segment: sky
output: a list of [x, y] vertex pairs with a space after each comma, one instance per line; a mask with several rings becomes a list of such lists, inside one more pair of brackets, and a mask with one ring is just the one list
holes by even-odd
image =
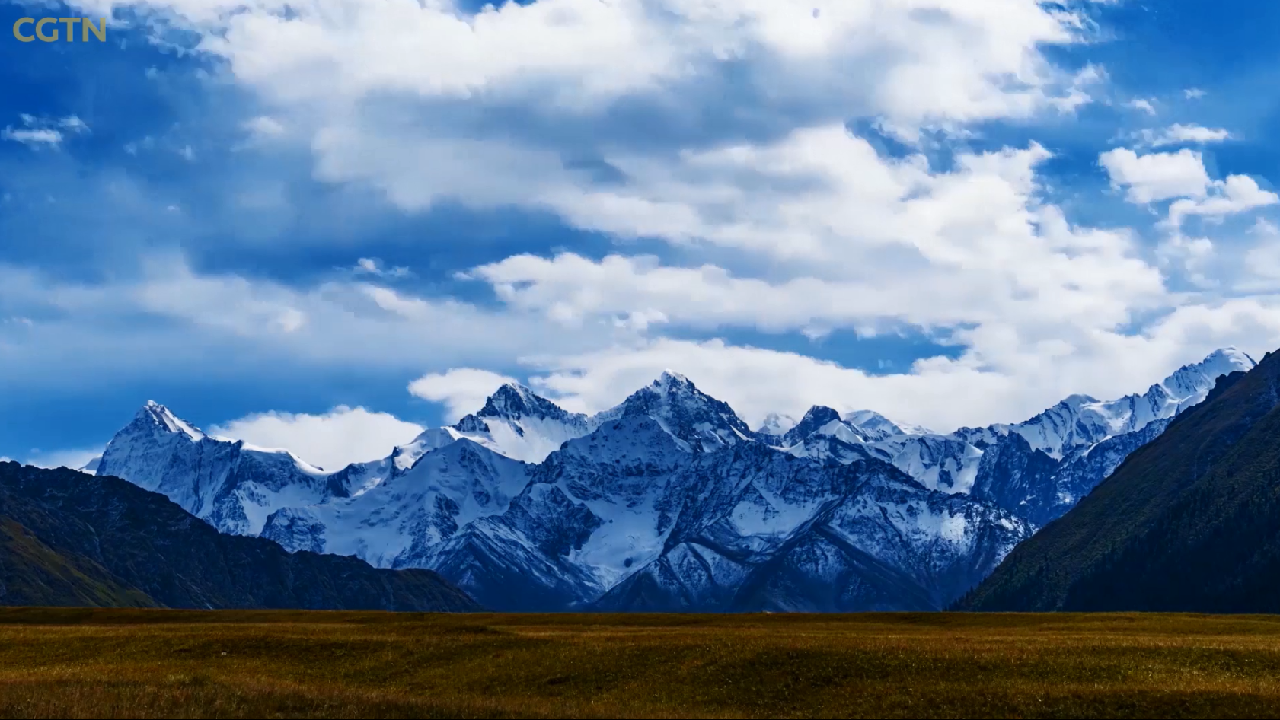
[[[757, 424], [772, 411], [800, 416], [811, 405], [873, 410], [936, 430], [1021, 420], [1073, 393], [1119, 398], [1229, 344], [1259, 357], [1280, 344], [1280, 50], [1280, 4], [1238, 0], [1072, 0], [541, 0], [490, 5], [458, 0], [79, 0], [68, 3], [0, 1], [0, 424], [0, 455], [47, 466], [88, 460], [150, 399], [206, 430], [294, 452], [324, 468], [383, 456], [421, 430], [476, 410], [501, 383], [515, 379], [574, 412], [607, 408], [671, 368]], [[20, 43], [7, 30], [19, 17], [108, 17], [107, 42]]]

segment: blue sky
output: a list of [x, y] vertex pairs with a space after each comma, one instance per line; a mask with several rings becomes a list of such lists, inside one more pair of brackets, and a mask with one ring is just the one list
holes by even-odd
[[1280, 164], [1280, 6], [1239, 0], [1136, 2], [742, 0], [738, 2], [543, 0], [488, 9], [452, 0], [309, 0], [289, 6], [277, 0], [79, 0], [68, 5], [0, 0], [0, 27], [26, 16], [111, 16], [107, 43], [22, 43], [0, 32], [0, 426], [0, 456], [51, 464], [91, 455], [150, 398], [192, 421], [327, 464], [376, 456], [418, 430], [476, 408], [503, 379], [516, 379], [578, 411], [606, 408], [669, 366], [730, 403], [753, 424], [770, 410], [799, 414], [812, 403], [870, 409], [937, 428], [1021, 419], [1075, 391], [1114, 397], [1140, 388], [1228, 343], [1259, 354], [1280, 345], [1280, 199], [1274, 195]]

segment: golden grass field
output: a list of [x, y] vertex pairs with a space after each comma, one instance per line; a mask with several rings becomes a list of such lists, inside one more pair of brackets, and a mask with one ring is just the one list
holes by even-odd
[[412, 615], [368, 613], [0, 609], [0, 717], [388, 717], [1274, 717], [1280, 714], [1280, 618], [1170, 615], [981, 615], [933, 614], [820, 616]]

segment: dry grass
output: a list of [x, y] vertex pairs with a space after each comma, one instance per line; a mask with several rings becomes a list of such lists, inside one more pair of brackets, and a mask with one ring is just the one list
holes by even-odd
[[1165, 615], [1026, 616], [988, 615], [732, 616], [447, 616], [339, 613], [209, 612], [110, 610], [0, 610], [0, 717], [1116, 717], [1269, 717], [1280, 713], [1280, 618]]

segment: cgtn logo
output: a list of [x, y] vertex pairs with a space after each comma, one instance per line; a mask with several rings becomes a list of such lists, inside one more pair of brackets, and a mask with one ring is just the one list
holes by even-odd
[[[61, 34], [59, 25], [66, 25], [65, 42], [76, 42], [75, 27], [81, 25], [82, 42], [89, 42], [91, 36], [104, 43], [106, 39], [106, 19], [102, 18], [98, 26], [89, 18], [45, 18], [37, 19], [28, 17], [19, 19], [14, 23], [13, 30], [14, 37], [21, 42], [29, 43], [38, 40], [48, 43], [59, 41]], [[52, 30], [48, 29], [48, 25], [53, 25]]]

